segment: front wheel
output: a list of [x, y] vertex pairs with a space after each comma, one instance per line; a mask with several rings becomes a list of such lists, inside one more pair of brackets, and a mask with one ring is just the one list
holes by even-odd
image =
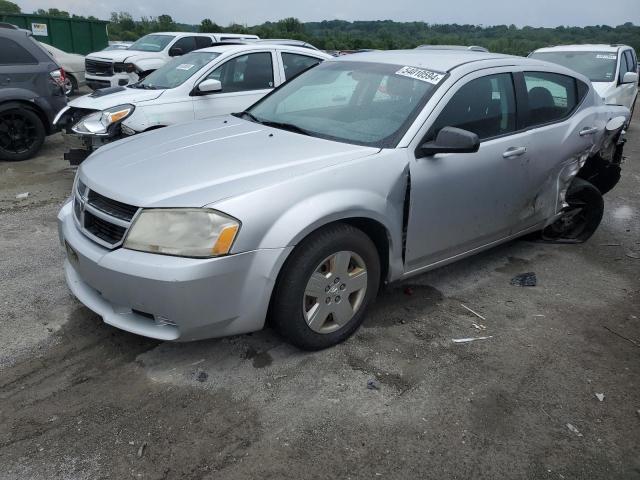
[[318, 350], [332, 346], [343, 341], [353, 334], [365, 318], [367, 308], [377, 295], [380, 279], [380, 262], [377, 250], [370, 238], [362, 231], [346, 224], [335, 224], [312, 234], [296, 247], [284, 266], [275, 288], [270, 315], [275, 328], [294, 345], [306, 350]]

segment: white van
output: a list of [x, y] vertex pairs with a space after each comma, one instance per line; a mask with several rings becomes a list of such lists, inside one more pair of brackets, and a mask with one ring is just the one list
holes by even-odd
[[86, 80], [88, 86], [93, 89], [123, 86], [134, 83], [167, 63], [171, 58], [183, 55], [192, 51], [212, 46], [215, 42], [234, 40], [256, 40], [260, 38], [256, 35], [223, 33], [160, 32], [159, 32], [144, 36], [124, 50], [113, 50], [96, 52], [87, 55], [85, 60]]

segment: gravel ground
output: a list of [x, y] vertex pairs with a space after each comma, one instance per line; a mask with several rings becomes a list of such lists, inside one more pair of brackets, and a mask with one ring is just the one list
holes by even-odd
[[[585, 245], [549, 245], [519, 240], [386, 289], [360, 331], [350, 341], [324, 352], [306, 353], [293, 349], [268, 330], [250, 335], [186, 344], [160, 343], [113, 329], [71, 297], [64, 282], [54, 215], [70, 190], [74, 172], [62, 161], [63, 141], [58, 135], [48, 139], [40, 157], [23, 163], [0, 164], [0, 479], [82, 479], [115, 478], [174, 479], [427, 478], [640, 479], [640, 258], [640, 175], [640, 124], [637, 118], [629, 132], [623, 181], [606, 198], [605, 220], [595, 236]], [[536, 271], [539, 286], [524, 288], [508, 284], [513, 275]], [[452, 338], [492, 336], [487, 340], [455, 345]], [[28, 199], [16, 200], [16, 194], [29, 192]], [[479, 319], [461, 305], [469, 307], [486, 319]]]

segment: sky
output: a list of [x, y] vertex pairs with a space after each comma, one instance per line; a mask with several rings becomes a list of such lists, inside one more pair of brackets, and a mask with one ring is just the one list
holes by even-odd
[[170, 14], [176, 22], [197, 24], [204, 18], [209, 18], [221, 25], [227, 25], [233, 22], [249, 26], [293, 16], [303, 21], [316, 21], [337, 19], [346, 20], [370, 20], [423, 21], [430, 23], [449, 23], [485, 25], [508, 24], [552, 27], [561, 25], [580, 26], [605, 24], [613, 26], [629, 22], [640, 25], [640, 0], [406, 0], [236, 0], [232, 1], [180, 0], [11, 0], [20, 5], [23, 11], [29, 13], [39, 8], [57, 8], [81, 15], [91, 15], [107, 20], [112, 11], [126, 11], [137, 17]]

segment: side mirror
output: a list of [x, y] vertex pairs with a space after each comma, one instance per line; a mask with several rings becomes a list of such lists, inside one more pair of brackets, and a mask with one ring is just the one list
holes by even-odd
[[176, 46], [169, 48], [169, 56], [174, 57], [183, 55], [183, 49], [179, 47], [174, 47]]
[[453, 127], [444, 127], [438, 133], [435, 141], [425, 143], [420, 146], [417, 151], [421, 156], [429, 156], [441, 153], [473, 153], [479, 150], [480, 143], [478, 135], [469, 131]]
[[622, 84], [638, 83], [638, 73], [634, 72], [628, 72], [626, 73], [625, 73], [622, 80]]
[[198, 93], [205, 94], [221, 91], [223, 86], [219, 80], [211, 79], [207, 79], [200, 83], [197, 88]]

